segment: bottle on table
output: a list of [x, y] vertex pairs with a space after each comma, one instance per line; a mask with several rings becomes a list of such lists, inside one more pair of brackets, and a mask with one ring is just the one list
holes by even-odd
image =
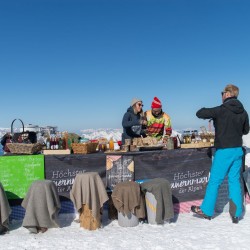
[[53, 150], [54, 148], [54, 139], [55, 138], [51, 137], [50, 142], [50, 149]]
[[60, 137], [58, 141], [58, 149], [63, 149], [63, 141], [61, 137]]
[[69, 149], [68, 144], [68, 137], [63, 137], [63, 148], [65, 149]]
[[71, 151], [71, 144], [72, 142], [70, 138], [68, 138], [67, 143], [68, 150], [69, 148]]
[[112, 136], [109, 141], [109, 150], [112, 151], [114, 150], [114, 141]]
[[46, 141], [46, 149], [50, 149], [50, 137], [48, 137]]
[[174, 149], [174, 142], [172, 137], [168, 137], [166, 147], [167, 145], [167, 149], [171, 150]]
[[54, 149], [57, 150], [59, 149], [59, 141], [57, 137], [55, 139], [55, 144]]

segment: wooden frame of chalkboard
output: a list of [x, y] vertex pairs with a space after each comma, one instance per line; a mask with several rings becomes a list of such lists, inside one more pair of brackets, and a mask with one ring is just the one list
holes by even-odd
[[44, 155], [21, 155], [17, 156], [0, 156], [0, 180], [5, 190], [8, 199], [17, 199], [24, 198], [29, 188], [33, 181], [37, 180], [41, 180], [45, 179], [44, 176]]

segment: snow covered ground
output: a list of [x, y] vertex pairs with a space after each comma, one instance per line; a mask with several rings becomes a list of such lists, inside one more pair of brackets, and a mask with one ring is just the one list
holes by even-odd
[[4, 235], [0, 236], [0, 249], [6, 250], [9, 249], [17, 250], [22, 249], [31, 250], [40, 249], [45, 250], [54, 249], [89, 249], [93, 250], [98, 249], [156, 249], [156, 250], [165, 249], [250, 249], [250, 205], [247, 204], [245, 218], [237, 224], [232, 224], [230, 219], [228, 213], [222, 213], [210, 221], [194, 217], [192, 213], [180, 214], [175, 222], [158, 225], [140, 224], [136, 227], [130, 228], [120, 227], [117, 221], [107, 221], [107, 211], [104, 215], [104, 227], [95, 231], [90, 231], [80, 228], [79, 224], [75, 222], [73, 214], [60, 214], [61, 228], [49, 229], [46, 233], [32, 234], [26, 229], [21, 226], [21, 222], [14, 222], [11, 226], [10, 232]]

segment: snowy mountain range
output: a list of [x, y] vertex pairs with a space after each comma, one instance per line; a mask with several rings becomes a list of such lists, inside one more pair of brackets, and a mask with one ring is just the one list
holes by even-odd
[[121, 139], [122, 129], [118, 129], [104, 128], [100, 128], [98, 129], [89, 129], [81, 130], [81, 137], [83, 137], [89, 139], [105, 138], [109, 140], [112, 137], [114, 141], [120, 141]]
[[[120, 129], [108, 128], [100, 128], [98, 129], [88, 129], [80, 130], [80, 134], [82, 138], [83, 137], [89, 139], [105, 138], [108, 140], [112, 137], [114, 141], [120, 141], [121, 139], [122, 131], [121, 127]], [[10, 128], [0, 128], [0, 139], [5, 133], [10, 132]], [[177, 132], [175, 131], [174, 130], [172, 136], [176, 136]], [[179, 132], [178, 134], [180, 134]]]
[[10, 132], [10, 128], [0, 128], [0, 138], [5, 134], [8, 132]]
[[[85, 138], [90, 139], [105, 138], [109, 140], [111, 137], [115, 140], [114, 141], [121, 141], [122, 129], [121, 129], [101, 128], [99, 129], [91, 129], [81, 130], [81, 136]], [[173, 129], [172, 136], [177, 136], [177, 133], [180, 137], [181, 135], [182, 134], [178, 132], [174, 130]]]
[[[11, 129], [9, 128], [0, 128], [0, 138], [2, 138], [6, 133], [11, 131]], [[13, 131], [15, 132], [19, 132], [19, 129], [18, 128], [14, 128]]]

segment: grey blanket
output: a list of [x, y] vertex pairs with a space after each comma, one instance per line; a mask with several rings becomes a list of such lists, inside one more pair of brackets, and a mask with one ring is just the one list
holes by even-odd
[[130, 212], [134, 214], [137, 218], [145, 218], [145, 204], [143, 194], [141, 193], [140, 186], [138, 183], [131, 181], [125, 181], [127, 182], [122, 182], [117, 184], [114, 188], [111, 196], [112, 196], [113, 203], [116, 209], [124, 215], [128, 215]]
[[5, 231], [9, 229], [9, 217], [11, 213], [11, 211], [6, 194], [3, 186], [1, 182], [0, 183], [0, 234], [5, 232]]
[[77, 174], [70, 192], [70, 198], [74, 204], [74, 205], [78, 212], [80, 212], [80, 208], [81, 210], [83, 204], [87, 204], [92, 212], [93, 217], [97, 219], [97, 220], [100, 219], [100, 213], [104, 203], [108, 200], [108, 196], [102, 180], [97, 172], [88, 172], [81, 174]]
[[141, 184], [141, 188], [144, 193], [149, 192], [153, 194], [154, 195], [157, 202], [156, 209], [156, 222], [159, 224], [163, 223], [164, 220], [170, 219], [174, 217], [174, 212], [172, 198], [172, 193], [170, 184], [166, 179], [162, 178], [156, 178], [145, 182]]
[[32, 183], [27, 194], [22, 203], [21, 206], [25, 208], [26, 210], [25, 216], [23, 222], [23, 227], [30, 229], [36, 227], [51, 228], [55, 227], [59, 227], [58, 218], [58, 214], [61, 207], [59, 198], [56, 186], [52, 181], [48, 180], [37, 180]]

